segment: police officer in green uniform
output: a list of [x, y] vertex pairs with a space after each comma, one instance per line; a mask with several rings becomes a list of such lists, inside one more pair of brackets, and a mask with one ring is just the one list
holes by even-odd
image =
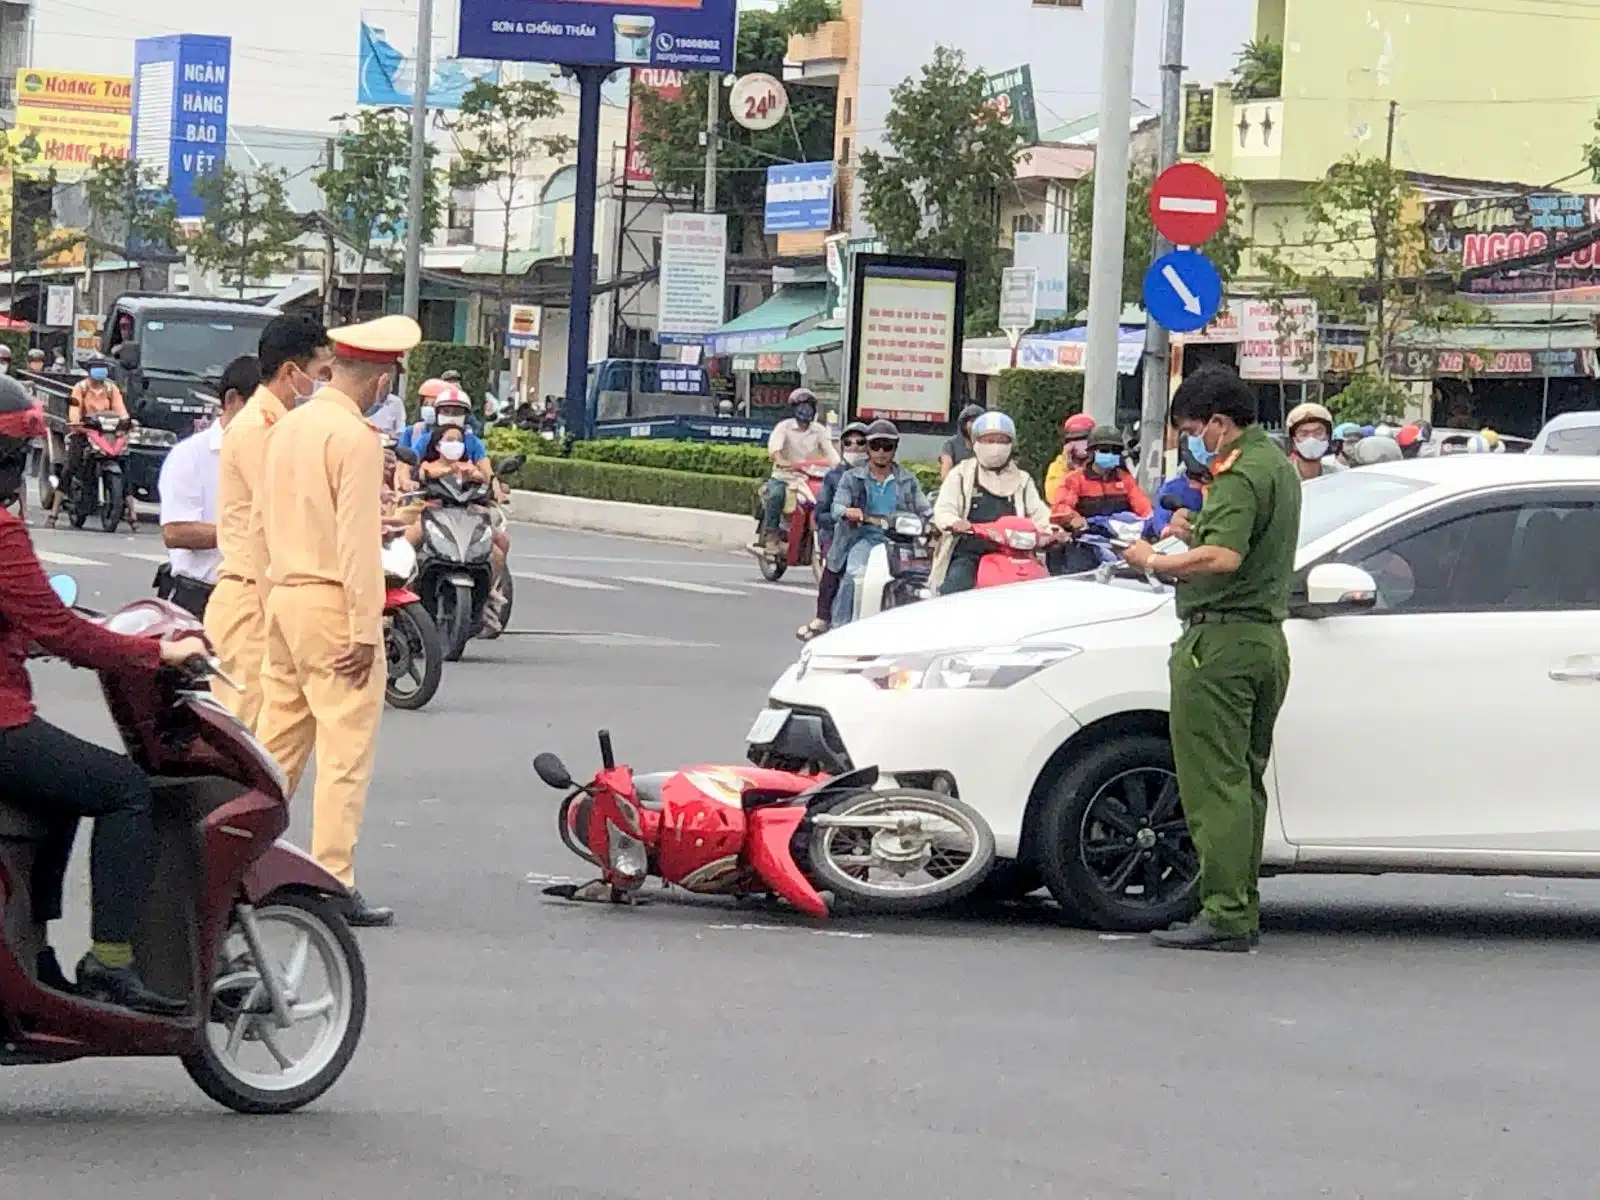
[[1209, 461], [1213, 482], [1200, 515], [1175, 514], [1174, 529], [1192, 547], [1186, 552], [1161, 556], [1143, 542], [1126, 553], [1129, 564], [1177, 580], [1176, 607], [1183, 629], [1170, 659], [1171, 705], [1170, 731], [1182, 805], [1200, 858], [1201, 915], [1195, 921], [1153, 934], [1154, 943], [1170, 948], [1246, 952], [1259, 938], [1259, 873], [1269, 799], [1265, 779], [1276, 722], [1290, 682], [1290, 660], [1283, 631], [1299, 530], [1301, 485], [1294, 468], [1259, 426], [1256, 396], [1230, 369], [1208, 365], [1189, 377], [1173, 397], [1173, 418], [1197, 459]]

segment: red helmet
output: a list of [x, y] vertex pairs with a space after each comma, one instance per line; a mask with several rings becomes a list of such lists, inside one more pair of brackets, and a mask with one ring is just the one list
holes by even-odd
[[1407, 425], [1400, 430], [1396, 436], [1396, 440], [1402, 449], [1408, 448], [1422, 440], [1423, 432], [1420, 425], [1414, 423]]
[[1095, 427], [1095, 420], [1089, 414], [1079, 413], [1067, 418], [1063, 426], [1063, 430], [1066, 440], [1087, 440]]

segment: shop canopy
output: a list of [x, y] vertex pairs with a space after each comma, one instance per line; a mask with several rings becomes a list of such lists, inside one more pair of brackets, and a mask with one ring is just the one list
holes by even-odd
[[845, 331], [840, 327], [818, 327], [801, 333], [793, 334], [779, 341], [762, 347], [754, 353], [742, 353], [735, 356], [733, 366], [734, 371], [752, 371], [764, 373], [798, 371], [801, 357], [808, 353], [818, 353], [837, 348], [842, 349]]
[[1552, 322], [1525, 322], [1407, 330], [1392, 344], [1386, 365], [1392, 378], [1426, 380], [1442, 377], [1518, 378], [1595, 376], [1596, 372], [1596, 350], [1600, 343], [1593, 324], [1586, 320], [1569, 319]]
[[[1023, 369], [1082, 372], [1085, 368], [1087, 330], [1083, 327], [1024, 337], [1018, 347], [1017, 366]], [[1009, 345], [1004, 338], [967, 339], [963, 346], [962, 370], [970, 374], [997, 375], [1011, 364]], [[1119, 328], [1118, 351], [1118, 372], [1130, 376], [1138, 372], [1146, 339], [1144, 326], [1125, 326]]]
[[760, 305], [724, 324], [705, 338], [705, 357], [717, 357], [762, 350], [787, 339], [796, 325], [819, 318], [827, 308], [827, 284], [783, 286]]

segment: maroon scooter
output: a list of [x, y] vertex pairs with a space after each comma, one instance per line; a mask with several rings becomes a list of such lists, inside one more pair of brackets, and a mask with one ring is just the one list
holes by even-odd
[[[51, 1064], [92, 1057], [177, 1057], [207, 1096], [238, 1113], [289, 1113], [317, 1099], [337, 1081], [356, 1051], [364, 1024], [367, 986], [363, 958], [342, 914], [348, 891], [308, 856], [279, 839], [290, 823], [284, 774], [259, 743], [207, 689], [206, 678], [221, 677], [214, 661], [199, 660], [152, 675], [101, 673], [102, 689], [129, 756], [149, 775], [154, 792], [159, 863], [156, 882], [132, 942], [141, 974], [155, 991], [187, 1001], [187, 1013], [174, 1019], [149, 1016], [47, 988], [36, 977], [46, 931], [32, 911], [32, 875], [41, 845], [52, 832], [47, 823], [0, 797], [0, 1066]], [[189, 613], [163, 601], [145, 598], [99, 621], [113, 633], [156, 638], [203, 636], [202, 626]], [[51, 583], [66, 604], [75, 603], [77, 589], [70, 577], [58, 576]]]

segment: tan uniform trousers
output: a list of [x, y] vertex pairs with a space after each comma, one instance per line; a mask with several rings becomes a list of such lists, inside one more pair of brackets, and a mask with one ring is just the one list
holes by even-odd
[[243, 690], [237, 691], [215, 679], [212, 685], [213, 694], [252, 732], [256, 732], [262, 707], [262, 688], [261, 677], [266, 644], [266, 622], [257, 586], [234, 576], [224, 576], [218, 580], [206, 609], [205, 628], [224, 673]]
[[314, 584], [270, 589], [267, 605], [267, 648], [262, 673], [264, 705], [257, 737], [288, 776], [291, 795], [296, 790], [314, 750], [317, 762], [313, 815], [312, 856], [347, 887], [354, 887], [353, 861], [375, 758], [378, 729], [385, 701], [386, 659], [381, 645], [367, 686], [359, 691], [333, 672], [330, 665], [349, 647], [349, 608], [339, 585]]

